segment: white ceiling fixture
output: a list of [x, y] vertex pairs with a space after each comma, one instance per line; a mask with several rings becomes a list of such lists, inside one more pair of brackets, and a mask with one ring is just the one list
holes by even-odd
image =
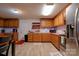
[[52, 5], [46, 5], [46, 3], [43, 7], [42, 11], [42, 15], [47, 16], [51, 14], [55, 6], [54, 4]]
[[11, 9], [11, 12], [15, 14], [21, 14], [23, 12], [21, 10], [17, 9]]

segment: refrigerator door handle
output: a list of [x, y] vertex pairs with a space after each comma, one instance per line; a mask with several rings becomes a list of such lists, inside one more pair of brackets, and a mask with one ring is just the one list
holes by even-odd
[[75, 16], [74, 23], [74, 34], [77, 47], [79, 46], [78, 44], [78, 40], [77, 29], [77, 22], [79, 9], [78, 7], [75, 12]]

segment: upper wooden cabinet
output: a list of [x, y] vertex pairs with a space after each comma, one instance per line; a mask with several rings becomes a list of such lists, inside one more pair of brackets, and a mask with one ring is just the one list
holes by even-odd
[[42, 18], [41, 21], [41, 28], [46, 28], [53, 27], [53, 19], [47, 18]]
[[60, 26], [65, 24], [65, 20], [64, 13], [63, 11], [61, 14], [59, 14], [58, 18], [59, 16], [59, 24]]
[[58, 21], [59, 23], [59, 18], [57, 16], [54, 20], [54, 26], [58, 26], [59, 25]]
[[3, 27], [3, 24], [4, 22], [2, 18], [0, 18], [0, 27]]
[[2, 27], [8, 27], [9, 25], [9, 20], [4, 20], [4, 24], [3, 22], [4, 26]]
[[11, 19], [13, 20], [9, 20], [9, 27], [19, 27], [19, 23], [18, 19]]
[[4, 19], [0, 19], [0, 27], [7, 27], [18, 28], [19, 26], [19, 20], [16, 18], [8, 18]]
[[60, 26], [65, 25], [65, 11], [62, 12], [55, 17], [54, 22], [54, 26]]

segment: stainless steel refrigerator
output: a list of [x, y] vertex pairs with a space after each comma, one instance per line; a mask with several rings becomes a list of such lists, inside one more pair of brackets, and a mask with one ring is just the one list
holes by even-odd
[[66, 10], [66, 22], [67, 34], [67, 38], [68, 38], [75, 41], [75, 42], [78, 48], [79, 35], [79, 7], [78, 9], [79, 4], [71, 4]]
[[[73, 3], [73, 4], [71, 4], [70, 6], [67, 7], [67, 9], [66, 9], [66, 37], [67, 37], [67, 40], [66, 40], [66, 51], [67, 49], [70, 49], [70, 51], [67, 51], [67, 54], [68, 52], [72, 52], [73, 53], [73, 55], [79, 55], [79, 3], [77, 4], [77, 3]], [[74, 50], [75, 52], [73, 53]], [[72, 54], [71, 55], [72, 55]]]

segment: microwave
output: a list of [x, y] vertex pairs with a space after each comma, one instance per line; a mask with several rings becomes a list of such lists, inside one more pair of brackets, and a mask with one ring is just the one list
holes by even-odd
[[56, 33], [56, 30], [50, 30], [51, 33]]

